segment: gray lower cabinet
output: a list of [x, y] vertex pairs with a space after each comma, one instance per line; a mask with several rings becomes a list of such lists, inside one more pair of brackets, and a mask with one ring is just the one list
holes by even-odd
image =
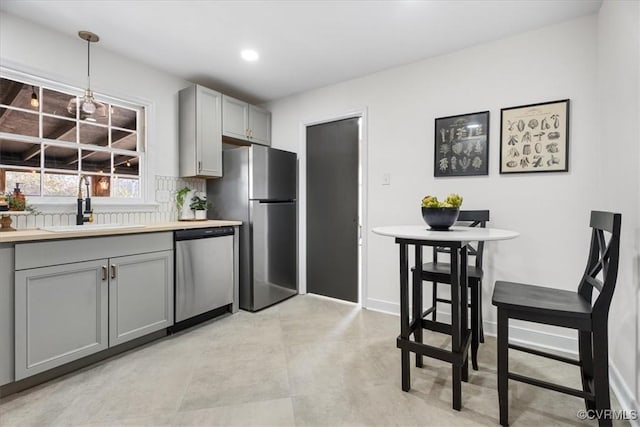
[[[14, 294], [15, 315], [14, 330], [15, 381], [25, 378], [173, 325], [173, 232], [142, 235], [114, 236], [106, 237], [16, 244], [11, 253], [0, 247], [0, 267], [15, 259]], [[5, 322], [0, 312], [0, 345], [4, 340]], [[0, 380], [5, 381], [2, 362], [0, 364]], [[6, 290], [0, 286], [0, 296], [4, 297]]]
[[109, 305], [109, 343], [111, 347], [125, 342], [168, 327], [173, 324], [173, 251], [164, 251], [151, 253], [114, 258], [110, 259]]
[[13, 272], [14, 264], [14, 250], [13, 245], [7, 244], [0, 244], [0, 386], [10, 383], [14, 381], [14, 276]]
[[15, 271], [15, 379], [19, 380], [108, 348], [108, 296], [107, 259]]

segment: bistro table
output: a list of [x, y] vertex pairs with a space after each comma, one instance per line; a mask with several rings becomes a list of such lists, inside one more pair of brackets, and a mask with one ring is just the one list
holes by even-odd
[[[453, 409], [461, 410], [461, 380], [468, 380], [468, 352], [471, 336], [467, 323], [467, 243], [477, 241], [491, 241], [512, 239], [520, 235], [513, 231], [489, 228], [452, 227], [447, 231], [432, 231], [425, 225], [409, 225], [407, 226], [388, 226], [373, 228], [373, 233], [394, 238], [400, 249], [400, 320], [401, 332], [397, 339], [397, 347], [401, 349], [402, 381], [402, 391], [410, 391], [410, 352], [416, 353], [416, 367], [422, 367], [422, 356], [427, 356], [452, 363]], [[434, 246], [450, 248], [451, 282], [451, 326], [445, 325], [425, 319], [422, 310], [422, 246]], [[452, 338], [451, 351], [428, 345], [423, 343], [423, 328], [449, 333]], [[415, 271], [413, 283], [413, 321], [409, 317], [409, 280], [408, 245], [413, 245], [415, 250]], [[413, 333], [414, 340], [409, 339]]]

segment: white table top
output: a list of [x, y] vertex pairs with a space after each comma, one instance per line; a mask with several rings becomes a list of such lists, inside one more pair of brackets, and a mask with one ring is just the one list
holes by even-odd
[[431, 231], [426, 224], [424, 225], [387, 226], [377, 227], [372, 230], [375, 234], [386, 236], [416, 240], [435, 241], [462, 241], [466, 242], [473, 241], [491, 241], [512, 239], [518, 237], [520, 233], [513, 231], [500, 229], [457, 226], [451, 227], [449, 231]]

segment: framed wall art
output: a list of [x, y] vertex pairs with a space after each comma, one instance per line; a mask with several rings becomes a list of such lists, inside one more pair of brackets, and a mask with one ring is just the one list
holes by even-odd
[[569, 147], [569, 99], [501, 109], [500, 164], [500, 174], [539, 172], [557, 172], [568, 171]]
[[480, 112], [439, 118], [435, 118], [435, 138], [434, 177], [488, 175], [489, 111]]

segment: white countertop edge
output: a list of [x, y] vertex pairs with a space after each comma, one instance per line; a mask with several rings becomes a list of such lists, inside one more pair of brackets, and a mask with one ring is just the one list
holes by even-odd
[[162, 223], [149, 224], [135, 228], [109, 229], [87, 231], [69, 232], [53, 232], [37, 229], [29, 229], [13, 231], [0, 232], [0, 243], [28, 242], [32, 242], [48, 240], [57, 240], [73, 238], [84, 238], [131, 234], [135, 234], [155, 232], [172, 231], [184, 229], [191, 229], [228, 226], [237, 226], [242, 225], [242, 221], [226, 220], [208, 220], [206, 221], [177, 221]]

